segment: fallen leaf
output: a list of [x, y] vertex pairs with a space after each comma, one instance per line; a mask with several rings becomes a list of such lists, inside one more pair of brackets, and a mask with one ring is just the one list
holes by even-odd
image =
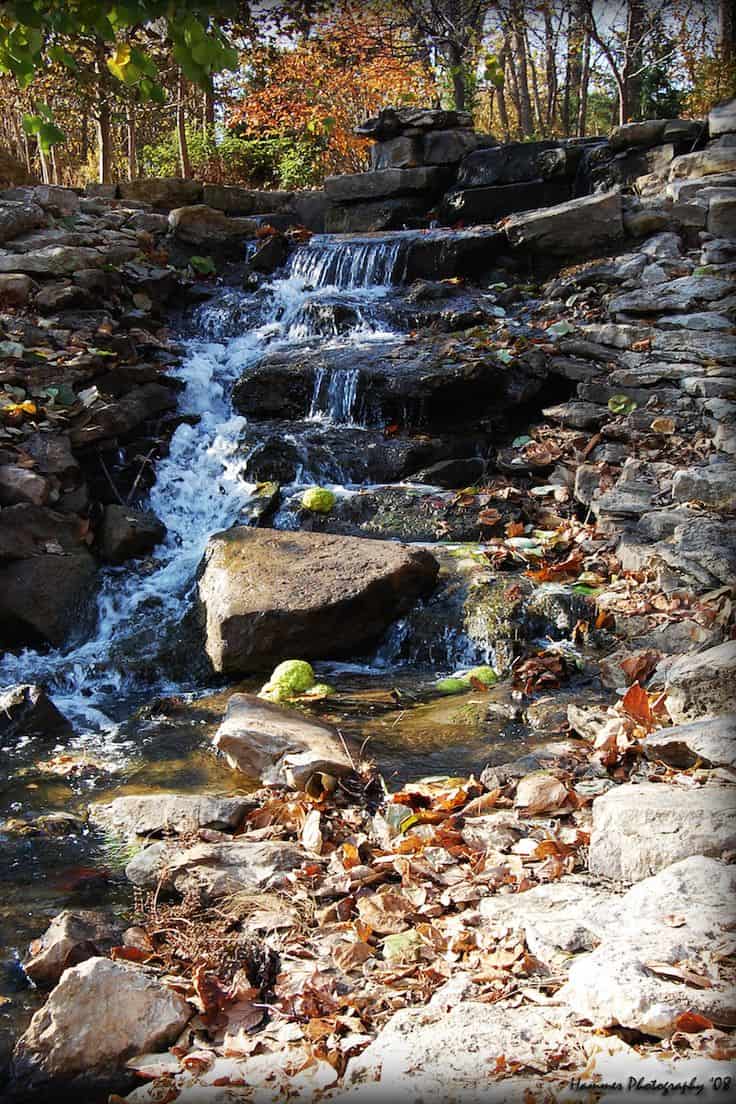
[[621, 705], [627, 713], [647, 726], [651, 726], [654, 722], [648, 694], [640, 685], [637, 680], [628, 689], [622, 700]]
[[706, 1017], [692, 1011], [688, 1010], [677, 1017], [674, 1022], [674, 1027], [675, 1031], [681, 1031], [688, 1034], [696, 1034], [714, 1027], [713, 1022]]
[[654, 974], [669, 980], [681, 981], [694, 987], [703, 989], [712, 988], [712, 982], [708, 978], [680, 966], [664, 962], [647, 962], [643, 965]]

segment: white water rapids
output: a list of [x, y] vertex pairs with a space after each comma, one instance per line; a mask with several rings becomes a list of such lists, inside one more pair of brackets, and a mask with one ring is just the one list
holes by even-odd
[[[233, 321], [249, 298], [248, 293], [228, 290], [198, 311], [198, 329], [205, 334], [187, 341], [185, 358], [177, 374], [187, 385], [180, 398], [179, 412], [199, 417], [196, 425], [181, 424], [176, 430], [167, 456], [157, 464], [157, 478], [149, 498], [149, 507], [167, 527], [166, 540], [156, 549], [153, 570], [134, 565], [102, 571], [95, 628], [87, 638], [45, 654], [28, 650], [0, 661], [0, 686], [23, 682], [40, 682], [47, 686], [59, 708], [75, 722], [100, 730], [113, 726], [120, 700], [138, 688], [173, 691], [159, 670], [131, 671], [130, 655], [140, 660], [139, 642], [167, 640], [191, 606], [195, 574], [211, 534], [234, 524], [253, 497], [254, 484], [248, 481], [248, 455], [238, 446], [247, 420], [233, 413], [229, 396], [232, 385], [268, 348], [297, 348], [301, 342], [324, 333], [323, 304], [331, 298], [350, 303], [356, 323], [339, 337], [327, 338], [348, 345], [386, 338], [375, 320], [375, 305], [386, 296], [399, 267], [402, 241], [332, 242], [317, 239], [294, 254], [288, 273], [269, 284], [261, 298], [260, 315], [247, 331], [232, 337]], [[352, 424], [358, 374], [342, 371], [336, 379], [317, 378], [310, 418]], [[157, 653], [151, 648], [152, 664]]]

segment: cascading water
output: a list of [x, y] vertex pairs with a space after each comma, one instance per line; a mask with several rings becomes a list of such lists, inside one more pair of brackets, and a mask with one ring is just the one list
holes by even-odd
[[[199, 307], [195, 314], [196, 335], [190, 338], [178, 374], [186, 386], [179, 403], [183, 413], [198, 416], [197, 425], [181, 424], [172, 439], [168, 456], [160, 462], [149, 505], [168, 529], [165, 541], [157, 548], [153, 570], [138, 567], [110, 569], [102, 572], [95, 629], [89, 638], [45, 655], [30, 651], [6, 656], [0, 664], [0, 686], [21, 682], [44, 682], [61, 709], [74, 721], [98, 730], [111, 726], [130, 709], [125, 700], [157, 689], [174, 690], [160, 669], [162, 646], [190, 609], [193, 579], [210, 535], [237, 522], [253, 499], [254, 484], [247, 479], [249, 454], [238, 447], [246, 421], [232, 412], [228, 395], [233, 383], [268, 347], [298, 348], [300, 342], [321, 335], [319, 305], [327, 300], [348, 297], [358, 308], [354, 325], [339, 340], [348, 343], [385, 337], [375, 311], [399, 267], [402, 242], [377, 241], [353, 244], [318, 238], [295, 253], [288, 271], [254, 295], [226, 288], [215, 302]], [[348, 371], [323, 381], [315, 396], [313, 416], [350, 424], [353, 418], [358, 374]]]

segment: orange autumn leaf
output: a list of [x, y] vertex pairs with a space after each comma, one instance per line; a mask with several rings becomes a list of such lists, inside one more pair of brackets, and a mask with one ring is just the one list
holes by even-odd
[[653, 725], [654, 720], [647, 692], [640, 685], [638, 681], [630, 686], [622, 700], [622, 708], [632, 717], [647, 726]]

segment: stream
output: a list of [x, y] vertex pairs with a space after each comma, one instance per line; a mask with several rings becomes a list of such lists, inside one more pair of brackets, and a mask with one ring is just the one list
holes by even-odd
[[[24, 821], [26, 830], [4, 831], [0, 920], [0, 1034], [6, 1042], [23, 1027], [38, 1001], [19, 965], [29, 943], [63, 907], [130, 907], [130, 890], [124, 878], [125, 849], [84, 824], [87, 805], [123, 794], [160, 791], [241, 792], [250, 787], [215, 757], [209, 745], [228, 694], [210, 675], [209, 686], [179, 638], [191, 608], [196, 572], [211, 533], [248, 521], [259, 494], [249, 468], [260, 445], [242, 446], [249, 427], [245, 417], [235, 413], [229, 397], [234, 384], [268, 349], [294, 353], [314, 339], [339, 348], [370, 350], [396, 333], [387, 308], [402, 279], [404, 238], [344, 241], [316, 237], [295, 252], [284, 273], [251, 292], [226, 286], [191, 312], [185, 323], [180, 412], [191, 417], [177, 428], [147, 503], [167, 527], [167, 537], [150, 559], [102, 572], [95, 626], [65, 648], [42, 655], [29, 650], [0, 662], [0, 685], [41, 681], [76, 733], [59, 748], [27, 740], [5, 753], [0, 784], [0, 821]], [[510, 750], [508, 722], [490, 728], [476, 694], [413, 704], [416, 688], [463, 666], [492, 661], [493, 640], [471, 637], [457, 625], [432, 623], [416, 647], [411, 636], [421, 631], [422, 617], [396, 624], [372, 656], [356, 656], [351, 663], [317, 665], [319, 675], [337, 688], [329, 711], [346, 731], [365, 741], [389, 782], [431, 774], [463, 774], [523, 753], [530, 746], [521, 729]], [[358, 371], [348, 368], [316, 374], [308, 418], [291, 435], [301, 458], [294, 482], [282, 490], [282, 505], [271, 524], [285, 529], [299, 524], [288, 501], [308, 484], [320, 483], [344, 498], [365, 487], [344, 464], [324, 460], [324, 450], [309, 448], [313, 432], [331, 441], [368, 432], [358, 393]], [[241, 687], [258, 690], [263, 678], [245, 680]]]

